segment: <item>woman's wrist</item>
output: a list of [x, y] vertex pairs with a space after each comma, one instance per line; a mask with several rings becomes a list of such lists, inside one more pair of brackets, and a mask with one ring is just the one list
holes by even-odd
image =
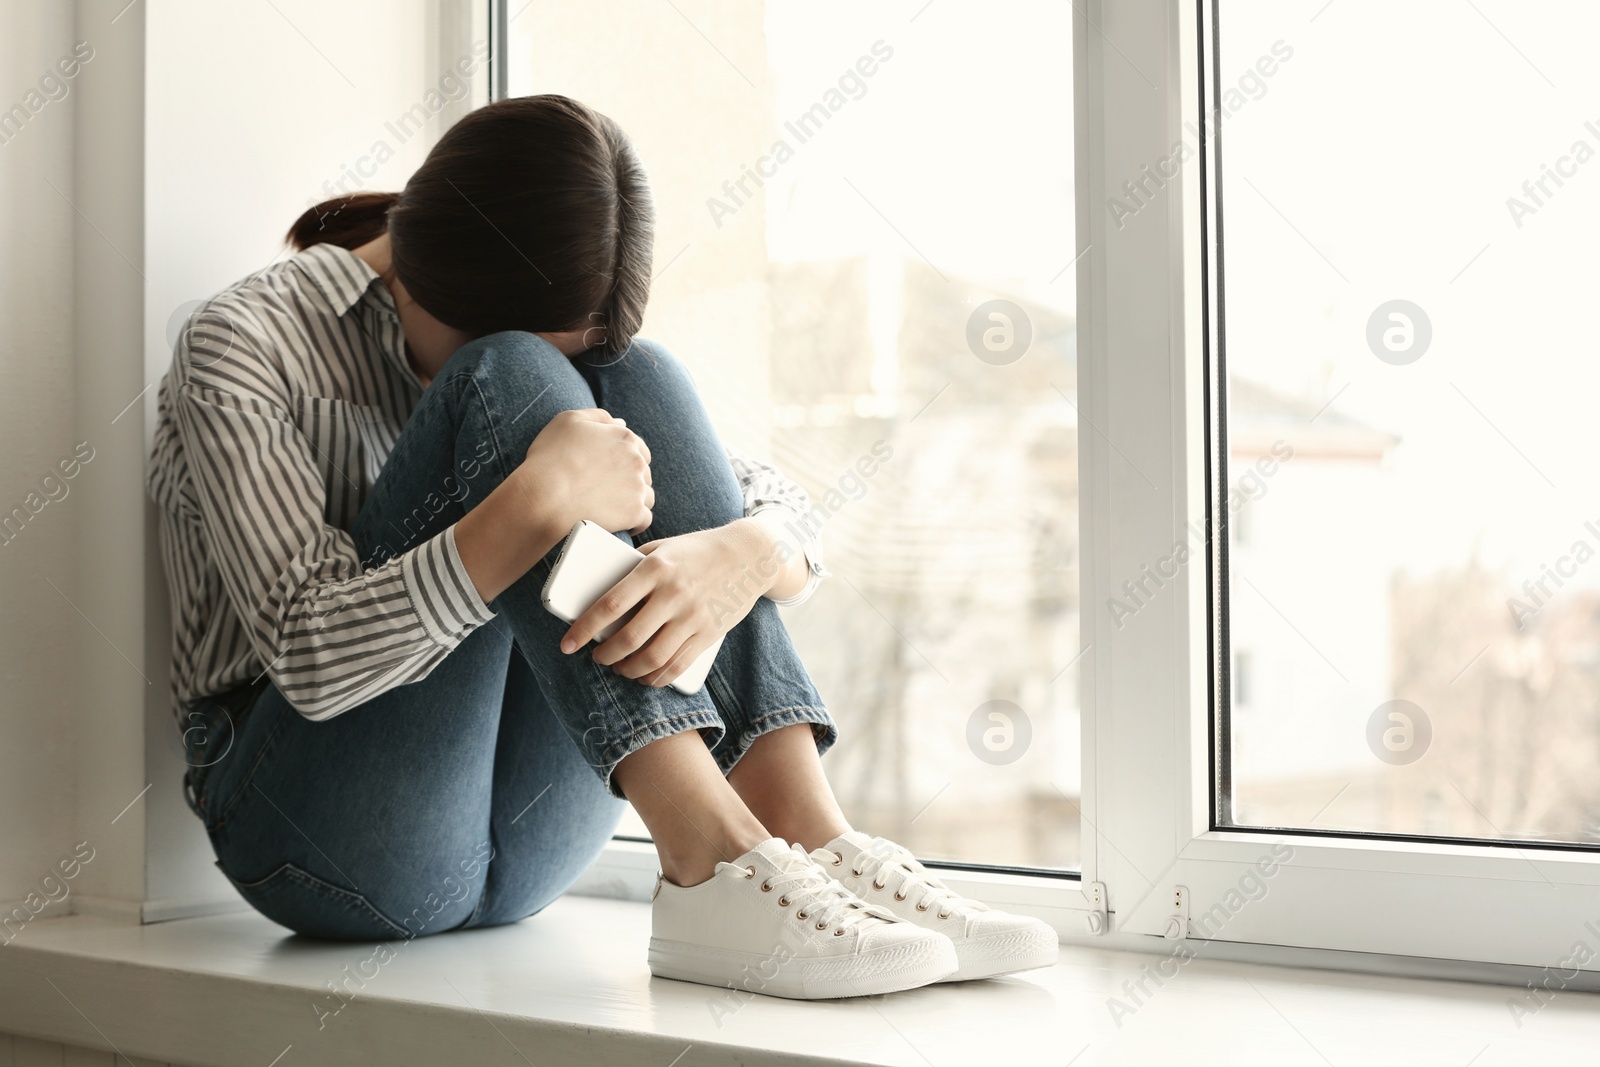
[[549, 499], [542, 499], [535, 486], [529, 485], [521, 467], [456, 523], [456, 547], [480, 597], [487, 603], [529, 570], [566, 536], [568, 528]]
[[739, 586], [753, 590], [757, 597], [767, 594], [779, 577], [780, 569], [778, 562], [781, 551], [770, 531], [751, 517], [745, 517], [733, 521], [722, 528], [722, 532], [731, 539], [736, 551], [743, 561]]
[[795, 543], [791, 533], [784, 525], [781, 510], [767, 509], [731, 523], [744, 528], [756, 547], [751, 555], [753, 573], [758, 577], [763, 595], [780, 600], [796, 595], [804, 588], [808, 574], [808, 566], [803, 550]]
[[528, 566], [540, 559], [553, 547], [567, 536], [577, 519], [569, 516], [570, 509], [561, 505], [565, 495], [528, 465], [518, 465], [494, 492], [504, 491], [515, 498], [518, 528], [531, 551], [538, 551]]

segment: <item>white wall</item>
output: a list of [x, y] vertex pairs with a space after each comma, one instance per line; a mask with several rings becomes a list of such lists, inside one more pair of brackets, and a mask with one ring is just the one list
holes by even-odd
[[[74, 572], [74, 519], [96, 488], [85, 483], [94, 465], [69, 484], [66, 498], [46, 504], [0, 552], [0, 813], [0, 912], [8, 912], [69, 850], [74, 840], [75, 796], [72, 711], [82, 676], [108, 668], [115, 656], [65, 599], [81, 600]], [[61, 194], [74, 196], [72, 115], [83, 83], [80, 76], [64, 99], [46, 104], [0, 147], [0, 344], [0, 511], [8, 511], [39, 489], [38, 481], [74, 444], [73, 289], [74, 210]], [[0, 28], [0, 110], [17, 103], [73, 44], [74, 20], [70, 4], [8, 4]]]
[[[304, 207], [323, 197], [383, 141], [394, 155], [358, 180], [366, 188], [399, 189], [447, 124], [485, 98], [483, 75], [471, 96], [440, 108], [422, 133], [404, 139], [386, 127], [439, 84], [442, 66], [470, 53], [487, 28], [481, 0], [276, 0], [275, 4], [219, 4], [193, 0], [17, 0], [0, 11], [0, 118], [16, 102], [25, 116], [0, 129], [0, 322], [0, 519], [16, 504], [29, 517], [0, 549], [0, 911], [9, 914], [83, 840], [95, 851], [47, 915], [75, 908], [162, 917], [205, 902], [236, 899], [216, 869], [199, 823], [184, 807], [168, 690], [170, 635], [154, 513], [142, 486], [156, 409], [156, 385], [170, 361], [169, 323], [175, 311], [281, 256], [283, 232]], [[79, 70], [31, 101], [24, 95], [81, 41]], [[39, 484], [79, 441], [94, 453], [72, 480]]]
[[75, 837], [96, 851], [74, 888], [74, 907], [86, 908], [91, 901], [127, 908], [143, 897], [146, 795], [135, 803], [148, 780], [143, 773], [141, 711], [165, 696], [165, 670], [152, 665], [146, 616], [147, 560], [154, 558], [142, 484], [146, 440], [136, 399], [145, 387], [138, 333], [146, 275], [140, 170], [142, 89], [145, 71], [143, 4], [128, 8], [125, 0], [80, 0], [75, 6], [76, 38], [90, 43], [96, 54], [78, 78], [73, 149], [75, 215], [73, 291], [75, 411], [78, 439], [90, 442], [98, 454], [81, 479], [83, 496], [73, 513], [77, 536], [73, 554], [79, 605], [88, 621], [82, 622], [83, 666], [76, 706], [77, 827]]

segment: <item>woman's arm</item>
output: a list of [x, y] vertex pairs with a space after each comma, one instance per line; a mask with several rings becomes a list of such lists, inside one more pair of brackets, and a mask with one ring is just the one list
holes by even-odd
[[573, 623], [560, 643], [563, 653], [574, 653], [614, 621], [639, 606], [632, 618], [592, 652], [595, 660], [645, 684], [659, 687], [673, 681], [711, 644], [744, 618], [763, 595], [784, 604], [804, 601], [827, 572], [822, 568], [820, 526], [825, 513], [814, 510], [805, 491], [772, 467], [728, 453], [744, 494], [746, 516], [720, 527], [654, 541], [640, 547], [648, 558]]
[[400, 555], [367, 569], [350, 534], [324, 521], [328, 498], [316, 445], [299, 428], [298, 399], [275, 357], [275, 338], [243, 327], [254, 315], [231, 316], [215, 309], [197, 317], [178, 347], [160, 399], [169, 406], [195, 500], [189, 517], [257, 658], [290, 703], [309, 719], [329, 719], [390, 688], [425, 677], [466, 635], [494, 616], [486, 605], [548, 552], [580, 516], [605, 521], [610, 529], [644, 529], [651, 520], [649, 448], [620, 421], [598, 410], [562, 412], [541, 429], [517, 470], [458, 522]]
[[595, 409], [560, 413], [539, 432], [517, 469], [459, 522], [393, 559], [366, 570], [351, 535], [324, 522], [327, 495], [315, 451], [291, 414], [296, 402], [268, 356], [235, 330], [208, 332], [203, 323], [188, 334], [168, 380], [176, 424], [197, 498], [200, 525], [226, 594], [267, 673], [295, 708], [312, 720], [328, 719], [393, 687], [425, 677], [469, 633], [494, 615], [486, 605], [548, 553], [580, 516], [615, 529], [645, 529], [654, 502], [645, 443], [609, 414]]
[[302, 435], [290, 413], [291, 401], [263, 361], [253, 361], [234, 338], [225, 338], [211, 357], [175, 360], [170, 383], [176, 423], [197, 499], [200, 526], [224, 591], [266, 673], [294, 707], [310, 720], [328, 719], [395, 686], [423, 678], [469, 633], [493, 616], [460, 560], [453, 526], [387, 562], [365, 570], [351, 535], [324, 522], [326, 491], [311, 443]]
[[786, 508], [768, 507], [735, 522], [749, 525], [759, 540], [758, 559], [771, 559], [777, 568], [770, 586], [764, 590], [764, 595], [781, 604], [798, 604], [808, 598], [816, 583], [808, 558], [803, 548], [798, 547], [798, 539], [791, 528], [795, 525], [795, 517]]
[[564, 538], [579, 518], [587, 518], [611, 529], [644, 530], [649, 524], [655, 495], [649, 485], [649, 448], [620, 421], [598, 408], [560, 412], [536, 436], [520, 465], [455, 525], [457, 549], [482, 600], [492, 600], [524, 574]]
[[765, 594], [784, 606], [797, 605], [809, 598], [827, 572], [823, 565], [821, 525], [826, 513], [813, 507], [806, 491], [775, 467], [726, 450], [743, 494], [746, 515], [773, 543], [763, 547], [763, 555], [781, 561], [780, 573]]

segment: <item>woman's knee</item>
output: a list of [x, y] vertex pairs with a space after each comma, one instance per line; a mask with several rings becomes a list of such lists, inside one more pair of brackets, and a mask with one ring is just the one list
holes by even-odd
[[635, 338], [620, 357], [584, 357], [587, 365], [595, 371], [604, 391], [609, 383], [628, 382], [632, 384], [647, 383], [651, 393], [658, 396], [677, 394], [682, 398], [697, 396], [693, 379], [686, 365], [661, 342], [645, 338]]
[[558, 362], [568, 360], [553, 343], [531, 332], [516, 330], [506, 330], [480, 336], [466, 343], [450, 357], [449, 364], [453, 366], [457, 362], [477, 362], [487, 359]]
[[687, 365], [663, 344], [637, 337], [623, 355], [614, 361], [596, 362], [585, 356], [585, 369], [592, 375], [601, 405], [614, 414], [622, 417], [649, 442], [653, 433], [663, 445], [694, 453], [709, 451], [721, 462], [722, 449]]
[[595, 406], [595, 399], [585, 379], [568, 357], [543, 337], [525, 331], [503, 331], [474, 339], [451, 356], [441, 376], [472, 384], [491, 411], [518, 421], [534, 412], [527, 409], [535, 405], [548, 417], [558, 411]]
[[[572, 361], [551, 343], [527, 331], [504, 331], [475, 339], [454, 353], [430, 390], [436, 388], [455, 440], [456, 463], [469, 484], [468, 494], [490, 489], [522, 462], [529, 446], [550, 421], [563, 412], [599, 407], [590, 385]], [[489, 482], [481, 484], [479, 471], [488, 471]]]

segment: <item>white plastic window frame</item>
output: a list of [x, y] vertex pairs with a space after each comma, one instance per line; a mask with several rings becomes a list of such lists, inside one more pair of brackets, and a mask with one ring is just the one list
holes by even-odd
[[[1095, 609], [1207, 521], [1209, 380], [1207, 290], [1206, 168], [1215, 145], [1197, 142], [1203, 98], [1201, 52], [1213, 0], [1079, 0], [1086, 29], [1077, 51], [1080, 246], [1079, 344], [1082, 435], [1084, 664], [1086, 782], [1085, 875], [1108, 886], [1112, 931], [1493, 964], [1551, 966], [1571, 959], [1575, 943], [1590, 941], [1600, 858], [1591, 852], [1212, 829], [1211, 571], [1217, 560], [1199, 551], [1131, 621]], [[1186, 143], [1197, 150], [1138, 212], [1119, 227], [1107, 200]]]

